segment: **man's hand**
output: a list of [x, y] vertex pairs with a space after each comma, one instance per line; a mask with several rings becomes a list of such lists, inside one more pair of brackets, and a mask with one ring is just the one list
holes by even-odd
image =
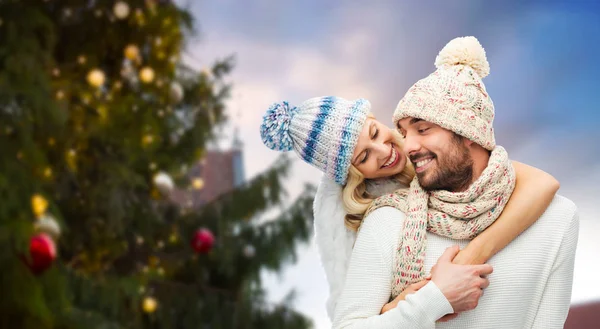
[[401, 294], [397, 296], [394, 300], [384, 305], [381, 311], [381, 315], [382, 314], [396, 307], [399, 301], [404, 300], [408, 294], [412, 294], [416, 292], [428, 283], [430, 280], [426, 279], [410, 285], [405, 289], [403, 290]]
[[479, 299], [482, 295], [482, 290], [489, 285], [489, 281], [485, 276], [492, 273], [493, 269], [489, 264], [477, 265], [462, 265], [452, 264], [453, 260], [460, 250], [458, 246], [448, 247], [431, 271], [431, 279], [445, 296], [453, 308], [454, 313], [458, 313], [474, 309], [478, 304]]

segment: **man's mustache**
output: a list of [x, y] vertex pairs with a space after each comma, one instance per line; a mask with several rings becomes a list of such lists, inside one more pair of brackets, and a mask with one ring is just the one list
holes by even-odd
[[437, 157], [436, 154], [430, 151], [426, 152], [423, 152], [409, 155], [409, 157], [410, 161], [414, 164], [424, 158], [435, 158]]

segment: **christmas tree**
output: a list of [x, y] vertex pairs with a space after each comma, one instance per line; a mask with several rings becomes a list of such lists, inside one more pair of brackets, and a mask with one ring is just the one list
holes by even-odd
[[195, 33], [195, 24], [189, 12], [166, 0], [0, 0], [0, 193], [2, 200], [0, 215], [0, 328], [309, 328], [311, 322], [288, 305], [267, 303], [259, 274], [264, 269], [276, 271], [295, 257], [295, 244], [309, 239], [312, 225], [312, 191], [310, 187], [276, 217], [266, 221], [262, 213], [285, 204], [284, 178], [291, 163], [282, 157], [270, 169], [201, 204], [181, 202], [173, 195], [196, 195], [206, 188], [206, 183], [189, 169], [211, 157], [207, 145], [226, 121], [225, 104], [230, 87], [224, 80], [232, 68], [232, 59], [221, 60], [199, 73], [180, 60], [188, 38]]

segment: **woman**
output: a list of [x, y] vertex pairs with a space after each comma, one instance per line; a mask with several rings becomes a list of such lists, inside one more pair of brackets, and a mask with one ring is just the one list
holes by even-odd
[[[343, 187], [341, 200], [344, 206], [346, 226], [353, 231], [357, 230], [371, 201], [381, 194], [407, 187], [414, 176], [414, 172], [402, 151], [402, 141], [398, 134], [379, 122], [371, 115], [369, 102], [362, 99], [351, 101], [336, 97], [323, 97], [307, 100], [298, 107], [290, 107], [286, 102], [272, 105], [265, 115], [261, 130], [263, 142], [272, 149], [283, 151], [295, 150], [303, 160], [323, 171], [328, 179]], [[515, 238], [541, 215], [552, 199], [558, 188], [558, 183], [551, 176], [537, 169], [513, 162], [517, 175], [517, 185], [501, 216], [486, 230], [474, 239], [456, 258], [455, 262], [467, 264], [482, 264]], [[336, 300], [343, 286], [352, 241], [355, 236], [340, 228], [339, 209], [323, 209], [322, 203], [337, 197], [335, 187], [321, 187], [315, 202], [315, 221], [321, 256], [331, 288], [331, 296], [328, 302], [328, 311], [331, 317], [335, 309]], [[399, 295], [390, 305], [382, 305], [382, 312], [393, 306], [406, 295]]]

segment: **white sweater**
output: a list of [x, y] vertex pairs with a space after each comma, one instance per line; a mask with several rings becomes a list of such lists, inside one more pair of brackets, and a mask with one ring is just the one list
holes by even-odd
[[[405, 216], [402, 212], [390, 207], [381, 208], [375, 211], [364, 220], [351, 256], [344, 289], [336, 307], [333, 324], [333, 328], [496, 328], [500, 329], [521, 328], [538, 328], [542, 329], [563, 328], [570, 304], [575, 253], [578, 235], [578, 216], [576, 207], [570, 200], [557, 195], [542, 217], [533, 225], [488, 262], [495, 270], [489, 277], [491, 286], [486, 288], [477, 308], [460, 314], [456, 319], [441, 324], [434, 321], [453, 310], [448, 301], [433, 282], [429, 283], [415, 294], [409, 296], [394, 309], [379, 316], [382, 305], [388, 302], [391, 294], [392, 270], [396, 255], [396, 249]], [[454, 240], [428, 233], [425, 264], [427, 273], [447, 247], [457, 244], [463, 249], [467, 244], [466, 240]]]

